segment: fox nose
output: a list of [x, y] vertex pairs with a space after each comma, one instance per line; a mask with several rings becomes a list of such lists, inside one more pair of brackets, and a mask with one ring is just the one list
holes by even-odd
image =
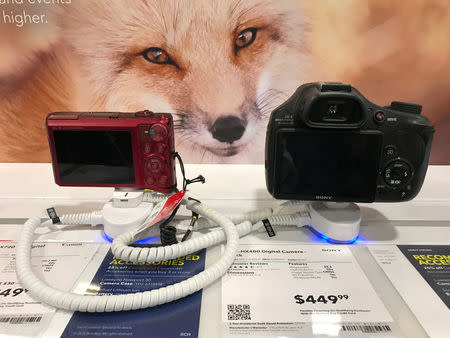
[[237, 117], [233, 116], [229, 116], [223, 117], [217, 119], [209, 130], [214, 138], [221, 142], [232, 143], [237, 140], [241, 138], [245, 131], [246, 123], [241, 119]]

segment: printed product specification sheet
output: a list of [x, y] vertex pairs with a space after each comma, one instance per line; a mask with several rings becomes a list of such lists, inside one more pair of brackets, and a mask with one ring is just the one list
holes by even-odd
[[[0, 330], [1, 334], [18, 335], [38, 335], [47, 327], [54, 313], [55, 309], [35, 300], [28, 294], [28, 290], [22, 287], [18, 281], [16, 275], [15, 256], [16, 244], [12, 241], [0, 242]], [[34, 242], [32, 249], [32, 268], [39, 277], [48, 284], [60, 290], [69, 291], [72, 287], [94, 255], [100, 244], [92, 243], [46, 242]]]
[[222, 309], [223, 335], [230, 337], [280, 337], [296, 337], [317, 335], [332, 336], [371, 337], [397, 337], [401, 335], [392, 318], [347, 246], [312, 245], [260, 244], [256, 245], [244, 244], [240, 248], [233, 264], [222, 280]]

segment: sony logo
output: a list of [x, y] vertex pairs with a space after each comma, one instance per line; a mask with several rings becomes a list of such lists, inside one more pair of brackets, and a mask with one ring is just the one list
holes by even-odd
[[316, 195], [315, 198], [319, 200], [331, 200], [332, 198], [332, 196]]

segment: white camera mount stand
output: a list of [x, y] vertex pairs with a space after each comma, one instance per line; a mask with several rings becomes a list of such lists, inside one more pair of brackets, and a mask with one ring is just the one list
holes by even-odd
[[[107, 237], [112, 239], [124, 233], [135, 229], [142, 225], [152, 212], [156, 196], [162, 201], [166, 197], [162, 194], [157, 194], [143, 189], [123, 188], [115, 188], [112, 199], [104, 205], [102, 212], [103, 218], [104, 232]], [[359, 233], [361, 220], [361, 212], [359, 206], [354, 203], [320, 202], [312, 202], [307, 205], [309, 210], [310, 220], [308, 227], [315, 235], [329, 242], [339, 244], [344, 244], [353, 243], [357, 238]]]
[[[141, 226], [153, 211], [153, 203], [151, 201], [155, 202], [156, 195], [152, 192], [144, 189], [124, 188], [115, 188], [113, 194], [113, 198], [105, 204], [102, 211], [104, 230], [105, 234], [108, 238], [113, 239], [122, 234], [129, 231], [134, 230]], [[159, 194], [160, 199], [164, 200], [164, 195]]]
[[361, 212], [359, 206], [354, 203], [319, 202], [311, 202], [309, 205], [309, 209], [311, 221], [311, 225], [309, 227], [313, 233], [329, 242], [340, 244], [347, 244], [352, 243], [357, 240], [360, 229], [361, 217]]

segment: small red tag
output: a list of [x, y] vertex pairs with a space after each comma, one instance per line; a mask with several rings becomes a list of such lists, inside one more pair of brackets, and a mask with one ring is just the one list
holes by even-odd
[[159, 222], [164, 219], [170, 216], [173, 211], [181, 202], [186, 192], [185, 190], [181, 190], [168, 198], [161, 209], [155, 217], [145, 228], [148, 228]]

